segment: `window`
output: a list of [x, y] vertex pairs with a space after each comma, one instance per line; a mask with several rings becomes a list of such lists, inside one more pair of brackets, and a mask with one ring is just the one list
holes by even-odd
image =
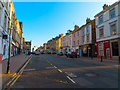
[[78, 46], [79, 44], [79, 39], [77, 42]]
[[73, 43], [75, 46], [75, 41]]
[[77, 32], [77, 36], [79, 36], [79, 32]]
[[99, 24], [103, 23], [103, 15], [99, 17]]
[[89, 33], [87, 36], [87, 42], [89, 42]]
[[115, 16], [115, 9], [114, 7], [111, 11], [110, 9], [110, 18], [114, 18]]
[[102, 27], [99, 31], [99, 37], [102, 38], [104, 37], [104, 32]]
[[7, 16], [5, 14], [4, 21], [4, 28], [6, 31], [6, 26], [7, 22], [6, 24]]
[[119, 56], [118, 46], [118, 42], [112, 42], [112, 55], [115, 56]]
[[116, 35], [116, 24], [115, 23], [110, 25], [111, 27], [111, 35]]
[[99, 44], [99, 56], [104, 56], [103, 44]]
[[74, 36], [75, 38], [75, 34], [74, 32]]
[[69, 40], [69, 45], [71, 45], [71, 40]]
[[83, 36], [82, 39], [83, 45], [85, 42], [85, 36]]
[[6, 49], [6, 44], [4, 44], [3, 55], [5, 55]]
[[85, 29], [83, 29], [83, 35], [85, 35]]
[[89, 33], [89, 25], [87, 28], [87, 33]]

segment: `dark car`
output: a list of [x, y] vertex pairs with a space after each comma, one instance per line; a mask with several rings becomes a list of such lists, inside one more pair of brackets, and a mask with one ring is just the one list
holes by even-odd
[[56, 52], [52, 52], [52, 54], [56, 54]]
[[68, 52], [66, 56], [72, 58], [77, 58], [77, 53], [73, 52]]
[[57, 55], [63, 56], [63, 53], [62, 52], [58, 52]]
[[48, 50], [47, 54], [51, 54], [50, 50], [49, 52]]

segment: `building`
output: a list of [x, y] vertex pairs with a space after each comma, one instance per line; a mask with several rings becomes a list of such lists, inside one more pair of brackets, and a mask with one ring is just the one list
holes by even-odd
[[[10, 37], [11, 42], [10, 45], [11, 47], [10, 52], [10, 56], [12, 56], [16, 55], [20, 53], [22, 48], [22, 25], [21, 21], [19, 24], [19, 22], [15, 15], [15, 11], [14, 6], [12, 0], [7, 0], [3, 1], [0, 1], [0, 61], [8, 58], [9, 44], [9, 35]], [[11, 31], [11, 35], [10, 33]]]
[[57, 47], [56, 42], [61, 36], [61, 35], [57, 36], [56, 37], [49, 40], [46, 45], [47, 47], [47, 52], [52, 52], [50, 53], [56, 52], [56, 45]]
[[56, 41], [56, 52], [61, 52], [61, 39], [63, 38], [63, 34], [60, 34], [58, 39]]
[[23, 43], [24, 53], [27, 54], [29, 53], [27, 52], [31, 52], [31, 41], [25, 41], [24, 45]]
[[94, 20], [90, 20], [90, 18], [87, 18], [86, 20], [86, 24], [85, 24], [80, 28], [82, 35], [81, 33], [82, 38], [81, 36], [82, 41], [82, 45], [80, 45], [80, 50], [82, 51], [81, 54], [83, 56], [91, 57], [96, 56], [95, 54], [96, 50], [95, 46], [96, 38], [96, 33], [95, 22], [95, 18]]
[[79, 41], [80, 37], [79, 35], [80, 35], [79, 31], [76, 31], [80, 28], [78, 27], [80, 26], [76, 25], [75, 24], [74, 29], [72, 33], [72, 48], [75, 53], [76, 51], [78, 55], [79, 53], [79, 49], [80, 39]]
[[96, 39], [97, 55], [98, 57], [102, 56], [106, 59], [118, 59], [118, 58], [120, 55], [120, 1], [116, 2], [113, 4], [109, 6], [105, 4], [104, 3], [103, 10], [96, 15], [95, 14], [96, 26]]
[[48, 52], [46, 51], [47, 49], [47, 43], [44, 43], [43, 45], [44, 53]]
[[66, 32], [65, 36], [63, 36], [63, 38], [61, 40], [61, 47], [62, 51], [64, 54], [70, 51], [71, 51], [72, 47], [72, 30], [67, 30], [67, 34]]
[[5, 59], [8, 58], [8, 52], [9, 40], [8, 36], [9, 38], [9, 29], [8, 31], [10, 17], [9, 14], [10, 16], [9, 11], [9, 7], [10, 5], [9, 0], [6, 0], [6, 2], [4, 1], [5, 2], [0, 1], [0, 62]]

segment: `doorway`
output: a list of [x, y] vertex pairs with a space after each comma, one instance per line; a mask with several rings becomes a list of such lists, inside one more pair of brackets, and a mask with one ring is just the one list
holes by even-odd
[[110, 48], [108, 47], [106, 47], [106, 59], [110, 59]]

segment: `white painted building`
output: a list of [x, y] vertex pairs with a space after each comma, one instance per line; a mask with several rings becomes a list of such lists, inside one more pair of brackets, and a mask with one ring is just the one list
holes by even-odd
[[109, 6], [105, 4], [104, 3], [103, 10], [104, 11], [102, 11], [96, 15], [95, 14], [96, 24], [96, 36], [97, 44], [96, 42], [97, 46], [97, 55], [98, 57], [103, 56], [105, 57], [103, 58], [114, 59], [118, 58], [119, 55], [120, 57], [120, 1], [119, 1], [117, 2], [116, 2], [113, 4]]
[[80, 35], [82, 38], [81, 37], [82, 41], [81, 39], [82, 43], [80, 43], [81, 45], [80, 44], [80, 48], [82, 51], [82, 56], [89, 56], [87, 57], [91, 56], [95, 56], [95, 50], [94, 46], [96, 41], [95, 28], [95, 18], [94, 20], [90, 20], [90, 18], [87, 18], [86, 20], [86, 24], [79, 28], [81, 29], [78, 30], [82, 31]]
[[3, 40], [3, 35], [7, 35], [8, 38], [9, 36], [9, 32], [8, 28], [9, 24], [9, 0], [5, 0], [7, 1], [5, 2], [0, 1], [0, 61], [5, 59], [8, 58], [8, 47], [9, 41], [8, 43], [9, 39], [10, 38], [4, 39]]

